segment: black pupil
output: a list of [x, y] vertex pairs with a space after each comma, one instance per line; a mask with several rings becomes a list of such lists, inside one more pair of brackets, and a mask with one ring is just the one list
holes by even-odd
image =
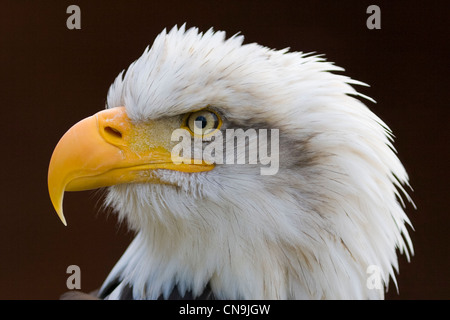
[[197, 116], [195, 120], [195, 123], [198, 124], [198, 122], [201, 122], [201, 127], [202, 129], [206, 127], [207, 123], [207, 119], [203, 116]]

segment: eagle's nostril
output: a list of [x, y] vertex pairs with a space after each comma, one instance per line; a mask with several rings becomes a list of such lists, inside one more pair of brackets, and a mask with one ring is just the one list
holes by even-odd
[[122, 138], [122, 133], [118, 130], [109, 126], [106, 126], [104, 129], [105, 133], [108, 135], [112, 136], [116, 138]]

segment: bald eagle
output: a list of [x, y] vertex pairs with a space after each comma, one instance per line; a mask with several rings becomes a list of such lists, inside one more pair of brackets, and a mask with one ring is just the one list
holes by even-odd
[[[255, 43], [243, 44], [243, 35], [236, 35], [227, 39], [224, 32], [209, 30], [203, 33], [183, 25], [161, 33], [136, 61], [118, 75], [108, 91], [106, 109], [77, 123], [61, 139], [54, 151], [49, 166], [48, 183], [51, 200], [61, 220], [66, 224], [62, 208], [64, 192], [105, 188], [105, 205], [112, 208], [135, 232], [135, 238], [102, 285], [98, 297], [104, 299], [169, 299], [173, 298], [214, 299], [381, 299], [398, 270], [398, 252], [409, 258], [413, 250], [408, 230], [410, 223], [404, 211], [404, 200], [412, 202], [404, 188], [409, 186], [407, 174], [392, 144], [392, 133], [386, 124], [365, 106], [364, 99], [371, 99], [357, 92], [353, 86], [365, 84], [338, 73], [344, 70], [318, 55], [270, 49]], [[272, 174], [262, 174], [263, 162], [209, 161], [197, 156], [216, 140], [213, 135], [239, 129], [247, 131], [277, 130], [277, 140], [267, 143], [269, 153], [278, 159], [277, 170]], [[173, 138], [173, 133], [180, 128], [189, 133], [194, 146], [191, 152], [181, 152], [182, 163], [174, 161], [173, 150], [181, 141]], [[247, 149], [238, 148], [236, 144], [223, 142], [221, 152], [233, 151], [231, 159], [248, 158], [253, 141], [263, 141], [259, 136], [247, 135], [243, 141]], [[378, 277], [379, 285], [374, 285], [372, 277]], [[263, 158], [258, 148], [257, 159]]]

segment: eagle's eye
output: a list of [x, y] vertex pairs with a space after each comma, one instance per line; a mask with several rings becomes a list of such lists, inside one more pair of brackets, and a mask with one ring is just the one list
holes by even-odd
[[205, 109], [198, 111], [187, 114], [184, 122], [184, 126], [189, 130], [192, 135], [200, 137], [211, 136], [221, 128], [222, 122], [219, 115], [215, 112], [209, 109]]

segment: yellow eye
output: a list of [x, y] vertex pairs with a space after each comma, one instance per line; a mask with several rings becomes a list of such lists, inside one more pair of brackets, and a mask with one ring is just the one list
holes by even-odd
[[185, 121], [185, 125], [190, 131], [195, 136], [203, 137], [205, 136], [209, 136], [215, 133], [220, 127], [222, 123], [221, 119], [217, 113], [213, 111], [208, 109], [204, 109], [199, 111], [188, 114], [188, 115]]

